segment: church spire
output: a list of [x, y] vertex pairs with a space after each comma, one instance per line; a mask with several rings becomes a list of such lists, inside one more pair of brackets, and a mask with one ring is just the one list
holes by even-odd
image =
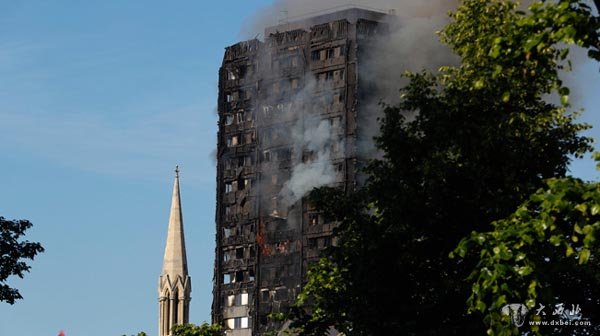
[[191, 281], [188, 274], [181, 204], [179, 185], [179, 167], [177, 166], [175, 170], [175, 175], [166, 244], [162, 270], [159, 283], [159, 336], [170, 336], [173, 325], [186, 324], [189, 322], [189, 305], [191, 289]]
[[162, 275], [169, 274], [172, 278], [175, 276], [180, 275], [184, 277], [188, 275], [183, 223], [179, 185], [179, 167], [176, 165], [175, 174], [168, 229], [167, 238], [164, 257]]

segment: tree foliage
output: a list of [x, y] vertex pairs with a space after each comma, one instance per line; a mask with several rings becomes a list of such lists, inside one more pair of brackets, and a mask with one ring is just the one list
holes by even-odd
[[219, 336], [223, 335], [222, 328], [218, 325], [211, 325], [207, 323], [203, 323], [202, 325], [187, 324], [183, 325], [177, 325], [173, 327], [172, 332], [172, 336]]
[[[384, 154], [383, 160], [373, 160], [365, 170], [369, 178], [364, 188], [350, 195], [325, 187], [312, 193], [312, 200], [325, 216], [338, 222], [339, 244], [327, 250], [324, 257], [310, 269], [307, 283], [292, 314], [297, 330], [304, 334], [325, 334], [331, 325], [349, 335], [390, 335], [402, 330], [405, 335], [447, 335], [484, 334], [488, 328], [479, 314], [467, 314], [465, 303], [472, 289], [465, 279], [477, 265], [477, 257], [451, 260], [448, 256], [462, 239], [474, 231], [487, 231], [493, 221], [507, 217], [548, 179], [565, 177], [570, 156], [580, 156], [590, 150], [590, 139], [578, 134], [589, 126], [575, 122], [575, 114], [569, 111], [569, 90], [560, 79], [560, 73], [569, 69], [569, 45], [575, 44], [588, 49], [590, 57], [599, 58], [598, 41], [599, 22], [582, 1], [535, 2], [527, 13], [517, 11], [517, 4], [511, 1], [466, 0], [452, 16], [453, 22], [441, 32], [441, 38], [462, 59], [459, 66], [442, 68], [439, 74], [409, 73], [410, 83], [401, 90], [401, 102], [395, 106], [385, 106], [380, 135], [375, 141]], [[552, 95], [559, 97], [560, 103], [550, 104], [547, 98]]]
[[[470, 310], [484, 312], [486, 322], [490, 327], [488, 335], [517, 335], [530, 329], [525, 325], [519, 332], [499, 310], [510, 301], [525, 303], [530, 310], [544, 306], [548, 308], [548, 314], [560, 303], [570, 306], [575, 304], [583, 306], [582, 317], [589, 321], [598, 321], [600, 313], [597, 308], [600, 303], [600, 263], [597, 239], [600, 235], [600, 183], [586, 183], [578, 179], [569, 177], [560, 179], [549, 179], [545, 188], [539, 190], [520, 206], [515, 213], [505, 219], [494, 222], [490, 232], [474, 232], [460, 243], [455, 252], [463, 258], [469, 251], [479, 256], [479, 263], [468, 279], [472, 282], [472, 292], [468, 302]], [[570, 328], [546, 327], [545, 331], [534, 325], [530, 331], [561, 335], [574, 330]], [[530, 314], [531, 321], [541, 321], [545, 316]], [[595, 326], [595, 331], [600, 331], [600, 326]]]
[[30, 271], [30, 267], [23, 259], [33, 260], [36, 255], [44, 251], [43, 247], [39, 243], [26, 241], [22, 241], [21, 238], [32, 225], [32, 223], [26, 220], [7, 220], [3, 217], [0, 217], [0, 300], [14, 305], [15, 301], [23, 298], [16, 288], [11, 287], [6, 283], [8, 278], [14, 275], [23, 278], [25, 273]]

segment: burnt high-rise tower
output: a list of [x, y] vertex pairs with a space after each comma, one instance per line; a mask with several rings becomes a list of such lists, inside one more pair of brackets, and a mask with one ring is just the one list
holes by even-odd
[[214, 322], [224, 325], [228, 335], [260, 335], [267, 330], [277, 330], [280, 326], [266, 317], [271, 313], [283, 311], [292, 303], [303, 285], [308, 265], [318, 257], [320, 250], [335, 242], [332, 232], [334, 224], [328, 223], [314, 211], [304, 197], [314, 186], [329, 185], [352, 190], [358, 181], [357, 168], [363, 162], [359, 149], [362, 120], [372, 118], [360, 105], [371, 85], [361, 80], [362, 60], [375, 36], [380, 35], [386, 26], [382, 23], [388, 15], [381, 12], [352, 8], [294, 21], [266, 29], [264, 43], [256, 39], [239, 43], [227, 48], [219, 75], [219, 125], [217, 163], [216, 252], [212, 314]]

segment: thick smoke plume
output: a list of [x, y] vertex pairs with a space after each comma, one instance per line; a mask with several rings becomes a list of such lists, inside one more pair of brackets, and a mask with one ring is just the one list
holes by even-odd
[[292, 168], [290, 179], [284, 183], [280, 196], [281, 196], [283, 205], [290, 206], [300, 199], [314, 188], [333, 183], [336, 179], [336, 173], [332, 163], [332, 159], [334, 154], [332, 146], [336, 143], [339, 151], [341, 147], [341, 140], [334, 137], [335, 131], [328, 120], [319, 120], [315, 115], [309, 115], [308, 119], [299, 121], [292, 129], [292, 134], [294, 141], [294, 152], [298, 156], [305, 151], [313, 154], [311, 159], [305, 160], [301, 157], [297, 157], [295, 162], [299, 162]]
[[431, 17], [447, 17], [447, 12], [456, 8], [458, 0], [359, 0], [355, 1], [341, 0], [277, 0], [270, 6], [263, 8], [248, 19], [244, 26], [241, 34], [243, 38], [250, 38], [263, 33], [265, 27], [274, 26], [284, 21], [293, 21], [306, 16], [317, 15], [323, 11], [329, 11], [338, 8], [342, 8], [350, 6], [354, 6], [382, 11], [395, 10], [397, 15], [402, 18]]
[[[316, 79], [312, 76], [306, 75], [304, 88], [293, 96], [291, 100], [296, 102], [288, 113], [292, 113], [298, 118], [288, 131], [292, 138], [293, 142], [294, 163], [289, 180], [285, 182], [279, 195], [283, 206], [289, 207], [299, 200], [313, 188], [333, 183], [336, 179], [336, 173], [331, 160], [338, 154], [343, 152], [343, 141], [335, 133], [340, 130], [333, 126], [329, 120], [322, 120], [319, 116], [319, 111], [314, 111], [310, 103], [316, 86]], [[306, 153], [310, 154], [309, 158], [304, 157]]]
[[[359, 98], [358, 116], [359, 134], [356, 144], [346, 144], [343, 137], [336, 135], [336, 127], [329, 122], [320, 119], [319, 112], [311, 110], [313, 105], [301, 103], [314, 99], [315, 79], [307, 75], [303, 89], [290, 100], [295, 102], [287, 113], [294, 114], [288, 118], [297, 120], [286, 131], [293, 141], [293, 168], [284, 174], [283, 186], [279, 195], [281, 205], [289, 208], [314, 188], [338, 182], [340, 177], [332, 162], [343, 155], [347, 146], [355, 146], [355, 154], [363, 161], [381, 155], [374, 144], [373, 137], [379, 134], [379, 119], [382, 115], [381, 103], [394, 104], [398, 102], [400, 88], [408, 83], [401, 75], [406, 71], [419, 71], [423, 69], [434, 72], [442, 65], [457, 65], [458, 59], [448, 48], [440, 42], [436, 32], [449, 23], [448, 12], [457, 9], [459, 0], [360, 0], [356, 1], [340, 0], [275, 0], [273, 4], [260, 10], [249, 18], [242, 29], [242, 38], [249, 39], [263, 35], [264, 28], [355, 6], [361, 8], [387, 12], [391, 10], [396, 14], [387, 21], [389, 33], [376, 39], [368, 47], [363, 46], [364, 53], [359, 58], [359, 86], [368, 93]], [[567, 83], [578, 88], [582, 83], [572, 74], [565, 78]], [[534, 0], [522, 0], [520, 9], [526, 9]], [[311, 153], [309, 160], [304, 157], [306, 151]], [[271, 56], [264, 54], [265, 60]]]
[[[455, 64], [456, 60], [448, 48], [440, 43], [436, 32], [449, 22], [448, 12], [456, 8], [458, 0], [419, 0], [403, 1], [381, 0], [363, 1], [325, 0], [276, 0], [273, 5], [262, 9], [248, 20], [243, 29], [243, 37], [249, 39], [263, 33], [265, 28], [285, 22], [292, 22], [303, 18], [354, 6], [362, 8], [388, 12], [393, 9], [396, 16], [391, 16], [388, 23], [389, 33], [372, 42], [358, 61], [360, 65], [359, 80], [361, 87], [368, 88], [368, 94], [359, 98], [359, 123], [360, 133], [356, 145], [356, 153], [362, 160], [379, 156], [372, 139], [379, 133], [379, 124], [377, 120], [382, 115], [380, 101], [391, 105], [398, 101], [398, 90], [406, 84], [401, 75], [406, 71], [419, 71], [424, 68], [435, 72], [441, 65]], [[294, 167], [280, 194], [282, 205], [289, 207], [314, 188], [333, 183], [339, 179], [332, 163], [338, 153], [344, 153], [345, 144], [329, 122], [320, 120], [317, 112], [309, 110], [308, 103], [303, 110], [290, 111], [300, 117], [298, 121], [289, 131], [294, 141]], [[294, 101], [311, 100], [315, 80], [311, 78], [306, 80], [304, 88]], [[307, 151], [312, 152], [311, 158], [306, 160], [300, 156]]]

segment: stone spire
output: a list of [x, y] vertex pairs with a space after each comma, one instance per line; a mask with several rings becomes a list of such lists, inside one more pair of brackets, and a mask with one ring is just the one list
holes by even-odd
[[187, 324], [189, 321], [189, 305], [191, 290], [191, 281], [188, 273], [183, 224], [179, 186], [179, 169], [177, 165], [175, 172], [175, 176], [166, 244], [162, 271], [159, 282], [159, 336], [170, 336], [172, 327], [178, 324]]

